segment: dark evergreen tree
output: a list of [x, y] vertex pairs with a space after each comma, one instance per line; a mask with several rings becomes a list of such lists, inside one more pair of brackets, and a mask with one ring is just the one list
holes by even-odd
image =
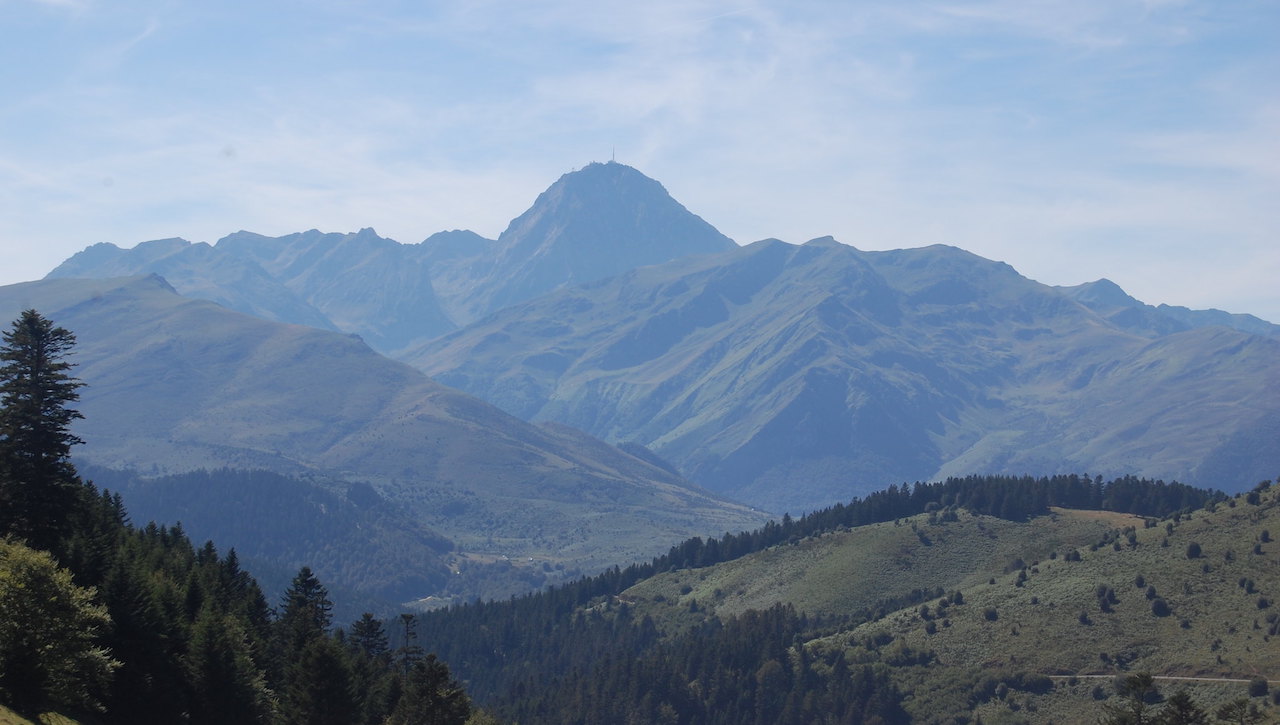
[[270, 723], [274, 708], [271, 694], [266, 685], [265, 674], [253, 659], [247, 633], [235, 617], [218, 614], [212, 607], [206, 607], [196, 620], [185, 660], [192, 695], [191, 700], [190, 723], [216, 725], [223, 723]]
[[327, 590], [307, 566], [303, 566], [294, 578], [282, 598], [280, 619], [276, 624], [279, 646], [279, 653], [287, 661], [293, 660], [312, 639], [326, 634], [331, 624], [332, 603], [329, 599]]
[[1119, 701], [1115, 703], [1108, 703], [1103, 706], [1105, 716], [1102, 720], [1103, 725], [1142, 725], [1155, 722], [1155, 716], [1150, 707], [1150, 703], [1158, 699], [1159, 695], [1152, 676], [1148, 673], [1137, 673], [1118, 680], [1116, 688]]
[[1264, 716], [1255, 705], [1250, 703], [1246, 698], [1238, 698], [1218, 708], [1215, 714], [1218, 720], [1224, 722], [1239, 725], [1252, 725], [1263, 722]]
[[382, 623], [369, 612], [365, 612], [360, 619], [351, 625], [348, 639], [357, 650], [369, 658], [378, 658], [387, 653], [388, 649], [388, 638]]
[[418, 643], [418, 635], [417, 630], [418, 622], [416, 616], [410, 613], [401, 613], [400, 618], [403, 629], [402, 634], [402, 646], [396, 650], [396, 658], [404, 675], [408, 676], [414, 665], [422, 659], [424, 652], [422, 648]]
[[360, 711], [354, 686], [352, 669], [346, 653], [332, 638], [322, 635], [310, 639], [301, 651], [297, 660], [289, 664], [290, 671], [283, 710], [286, 722], [290, 725], [349, 725], [360, 721]]
[[468, 719], [471, 709], [470, 702], [459, 683], [453, 679], [447, 666], [433, 655], [428, 655], [414, 663], [405, 680], [402, 693], [394, 710], [387, 721], [388, 725], [463, 725]]
[[1156, 721], [1161, 725], [1208, 725], [1209, 721], [1207, 713], [1198, 705], [1194, 701], [1185, 690], [1180, 690], [1171, 696], [1160, 711]]
[[73, 335], [30, 309], [23, 312], [4, 335], [0, 351], [0, 534], [11, 534], [26, 540], [34, 548], [51, 551], [61, 559], [65, 553], [62, 544], [77, 507], [81, 486], [69, 457], [70, 447], [82, 441], [70, 432], [71, 423], [83, 416], [69, 406], [76, 401], [81, 383], [67, 373], [71, 366], [65, 359], [76, 341]]

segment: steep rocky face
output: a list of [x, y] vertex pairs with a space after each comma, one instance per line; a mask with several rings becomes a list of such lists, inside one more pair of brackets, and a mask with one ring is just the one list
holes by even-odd
[[[1135, 332], [1093, 312], [1062, 291], [1024, 278], [1010, 267], [947, 246], [864, 254], [828, 238], [797, 246], [769, 240], [727, 253], [642, 269], [516, 305], [405, 356], [442, 382], [468, 390], [524, 418], [563, 421], [611, 441], [635, 440], [655, 450], [697, 482], [771, 510], [804, 510], [890, 484], [954, 473], [1050, 473], [1077, 469], [1105, 475], [1135, 473], [1223, 486], [1249, 485], [1252, 472], [1238, 482], [1202, 479], [1220, 447], [1280, 412], [1278, 341], [1227, 328]], [[1277, 455], [1261, 449], [1252, 455], [1248, 471], [1268, 471], [1280, 464]]]

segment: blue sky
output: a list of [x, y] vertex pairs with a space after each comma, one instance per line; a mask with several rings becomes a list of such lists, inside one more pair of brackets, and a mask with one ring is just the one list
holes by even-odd
[[663, 183], [676, 199], [741, 243], [772, 236], [796, 243], [825, 234], [867, 250], [949, 243], [1011, 264], [1029, 278], [1069, 285], [1108, 276], [1143, 301], [1249, 312], [1280, 323], [1280, 14], [1280, 2], [1161, 0], [976, 0], [972, 2], [501, 2], [54, 0], [0, 0], [0, 285], [40, 277], [74, 251], [102, 240], [124, 246], [171, 235], [209, 243], [240, 228], [275, 235], [310, 229], [352, 231], [368, 225], [401, 242], [416, 242], [441, 229], [468, 228], [493, 238], [560, 174], [613, 155]]

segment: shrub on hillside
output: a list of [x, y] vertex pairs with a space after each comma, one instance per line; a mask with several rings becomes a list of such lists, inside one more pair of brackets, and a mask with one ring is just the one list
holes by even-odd
[[1171, 609], [1166, 600], [1162, 598], [1158, 597], [1152, 600], [1151, 609], [1153, 614], [1158, 617], [1165, 617], [1171, 615]]

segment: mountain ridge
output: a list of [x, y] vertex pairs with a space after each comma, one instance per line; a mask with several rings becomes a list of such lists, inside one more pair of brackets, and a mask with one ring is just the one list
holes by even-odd
[[[764, 508], [797, 512], [895, 482], [983, 472], [1015, 474], [1084, 469], [1110, 475], [1133, 473], [1195, 482], [1217, 473], [1199, 465], [1214, 456], [1219, 444], [1278, 411], [1275, 339], [1217, 326], [1183, 328], [1156, 338], [1116, 324], [1059, 290], [1022, 277], [1012, 267], [948, 246], [868, 253], [823, 238], [802, 246], [767, 240], [721, 254], [653, 266], [523, 303], [406, 353], [405, 358], [438, 378], [527, 418], [564, 421], [608, 440], [638, 439], [698, 482]], [[1240, 486], [1280, 465], [1273, 455], [1256, 451]], [[1116, 409], [1101, 423], [1090, 410]]]
[[174, 255], [225, 255], [260, 268], [278, 287], [376, 348], [526, 420], [562, 422], [613, 443], [643, 444], [699, 484], [770, 510], [802, 511], [891, 483], [978, 472], [1021, 474], [1071, 469], [1210, 482], [1227, 475], [1242, 487], [1280, 467], [1280, 453], [1258, 442], [1280, 427], [1280, 383], [1272, 358], [1280, 327], [1247, 315], [1145, 305], [1108, 281], [1056, 288], [1025, 278], [1012, 267], [948, 245], [865, 252], [825, 236], [797, 246], [769, 239], [739, 247], [673, 200], [658, 182], [620, 164], [593, 164], [559, 178], [494, 241], [463, 231], [439, 233], [414, 246], [383, 239], [370, 229], [346, 235], [313, 231], [273, 238], [237, 232], [210, 249], [165, 242]]

